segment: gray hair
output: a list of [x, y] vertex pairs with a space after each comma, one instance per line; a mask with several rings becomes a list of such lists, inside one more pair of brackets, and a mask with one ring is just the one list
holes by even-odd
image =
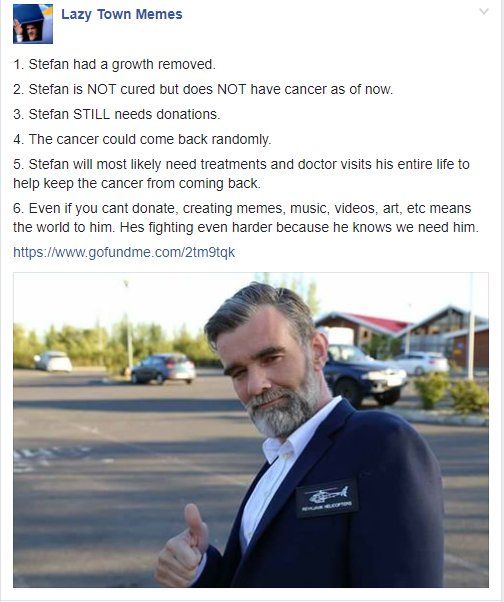
[[316, 331], [309, 308], [298, 294], [289, 289], [281, 287], [277, 288], [267, 284], [252, 282], [251, 284], [241, 289], [230, 298], [226, 300], [208, 321], [203, 329], [212, 349], [216, 349], [216, 341], [219, 335], [233, 330], [249, 321], [260, 308], [270, 305], [283, 314], [289, 323], [293, 337], [302, 345], [306, 345]]

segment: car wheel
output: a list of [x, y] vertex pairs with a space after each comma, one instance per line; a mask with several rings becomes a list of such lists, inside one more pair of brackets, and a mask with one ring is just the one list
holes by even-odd
[[424, 370], [421, 366], [417, 366], [414, 371], [414, 374], [417, 376], [422, 376], [424, 374]]
[[387, 405], [391, 405], [398, 401], [400, 398], [401, 393], [400, 389], [398, 390], [392, 390], [379, 394], [375, 396], [376, 401], [381, 405], [385, 406]]
[[158, 373], [155, 378], [155, 382], [159, 385], [163, 385], [165, 380], [163, 375], [160, 373]]
[[140, 384], [140, 382], [136, 373], [134, 371], [131, 375], [131, 383], [134, 384]]
[[359, 386], [354, 380], [347, 378], [343, 378], [336, 382], [333, 388], [333, 394], [336, 396], [341, 396], [345, 398], [356, 408], [360, 407], [362, 400], [363, 396]]
[[193, 382], [192, 379], [186, 379], [186, 383], [189, 385]]

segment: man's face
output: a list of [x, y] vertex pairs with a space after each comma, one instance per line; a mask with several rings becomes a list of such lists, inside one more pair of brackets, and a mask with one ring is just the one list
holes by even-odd
[[232, 331], [221, 334], [216, 340], [216, 348], [224, 366], [225, 374], [231, 376], [236, 393], [259, 431], [269, 437], [286, 438], [317, 411], [320, 393], [319, 383], [313, 361], [313, 348], [304, 349], [293, 336], [287, 319], [277, 310], [271, 306], [264, 306], [249, 321]]
[[38, 33], [38, 29], [36, 25], [34, 24], [27, 24], [26, 26], [26, 30], [28, 38], [30, 41], [34, 41], [37, 39]]

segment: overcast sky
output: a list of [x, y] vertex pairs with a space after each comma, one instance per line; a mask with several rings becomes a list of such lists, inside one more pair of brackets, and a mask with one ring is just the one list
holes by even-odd
[[[93, 327], [97, 322], [108, 328], [123, 317], [127, 311], [132, 323], [149, 322], [159, 323], [169, 335], [184, 323], [193, 333], [198, 331], [223, 300], [258, 276], [252, 273], [189, 273], [177, 274], [173, 273], [37, 274], [15, 274], [14, 321], [42, 334], [52, 325], [58, 328], [66, 324], [78, 327]], [[471, 276], [466, 273], [368, 273], [323, 273], [303, 274], [270, 274], [272, 283], [290, 282], [295, 278], [307, 285], [311, 280], [316, 282], [321, 314], [332, 311], [347, 312], [417, 322], [449, 304], [468, 310], [471, 298]], [[488, 275], [484, 273], [473, 275], [473, 305], [475, 313], [483, 317], [488, 317]]]

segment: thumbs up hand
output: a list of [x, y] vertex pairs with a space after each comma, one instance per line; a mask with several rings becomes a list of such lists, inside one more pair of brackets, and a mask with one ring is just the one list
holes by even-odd
[[185, 507], [184, 514], [187, 527], [183, 532], [168, 540], [165, 546], [159, 555], [155, 576], [156, 580], [165, 587], [188, 587], [194, 579], [199, 564], [208, 547], [209, 541], [208, 527], [202, 520], [199, 510], [195, 504], [189, 504]]
[[205, 553], [209, 544], [209, 534], [207, 525], [202, 520], [198, 507], [194, 504], [187, 504], [184, 510], [185, 521], [188, 528], [187, 531], [190, 538], [190, 543], [191, 547], [197, 547], [202, 555]]

